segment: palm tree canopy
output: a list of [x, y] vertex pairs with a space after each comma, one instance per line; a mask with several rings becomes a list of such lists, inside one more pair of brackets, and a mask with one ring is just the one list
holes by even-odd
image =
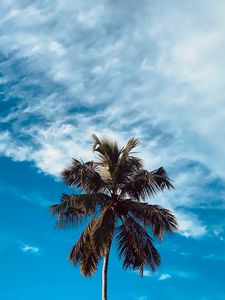
[[115, 235], [118, 247], [118, 256], [122, 261], [124, 269], [131, 268], [142, 274], [146, 265], [153, 271], [160, 265], [160, 255], [153, 243], [153, 239], [150, 234], [154, 237], [162, 239], [164, 232], [172, 232], [177, 230], [177, 222], [172, 212], [157, 205], [148, 204], [143, 200], [156, 195], [164, 190], [173, 188], [172, 183], [163, 167], [150, 172], [144, 169], [143, 161], [134, 155], [133, 149], [139, 145], [139, 141], [136, 137], [129, 140], [125, 147], [119, 148], [117, 142], [106, 139], [101, 139], [93, 134], [93, 150], [97, 155], [97, 161], [82, 162], [73, 158], [71, 165], [65, 168], [62, 173], [62, 178], [66, 184], [80, 189], [83, 194], [62, 195], [61, 202], [50, 207], [52, 214], [57, 215], [57, 229], [72, 224], [77, 227], [81, 221], [87, 218], [91, 219], [78, 240], [70, 252], [69, 258], [74, 265], [80, 264], [81, 273], [85, 276], [92, 276], [97, 269], [98, 263], [108, 250]]

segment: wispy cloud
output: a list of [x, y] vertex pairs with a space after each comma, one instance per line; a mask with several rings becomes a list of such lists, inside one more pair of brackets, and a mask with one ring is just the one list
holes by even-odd
[[192, 237], [197, 238], [202, 236], [206, 234], [207, 232], [206, 226], [200, 222], [196, 216], [196, 215], [182, 211], [178, 210], [177, 209], [176, 214], [179, 225], [179, 229], [182, 234], [187, 237]]
[[171, 278], [171, 275], [167, 273], [163, 274], [161, 274], [159, 278], [160, 282], [161, 281], [167, 280]]
[[20, 190], [14, 186], [12, 185], [7, 185], [0, 183], [0, 192], [6, 193], [23, 200], [39, 205], [43, 207], [48, 207], [51, 203], [44, 194], [40, 191], [25, 192]]
[[35, 255], [40, 253], [40, 248], [36, 247], [26, 244], [22, 245], [24, 246], [19, 247], [20, 250], [25, 253], [35, 254]]
[[166, 280], [172, 277], [170, 274], [167, 273], [163, 274], [165, 273], [159, 274], [158, 272], [154, 273], [148, 270], [144, 270], [143, 275], [143, 276], [148, 277], [152, 277], [161, 281], [164, 280]]
[[[189, 278], [193, 278], [197, 276], [193, 273], [189, 271], [186, 271], [172, 270], [168, 273], [162, 273], [158, 272], [154, 273], [148, 270], [144, 270], [143, 275], [145, 277], [149, 277], [155, 280], [163, 281], [166, 280], [171, 279], [172, 277], [188, 279]], [[208, 256], [202, 258], [206, 259], [211, 259], [211, 255]], [[135, 271], [136, 274], [140, 274], [139, 273]]]
[[225, 252], [223, 251], [220, 252], [212, 253], [205, 255], [202, 257], [203, 259], [212, 260], [220, 262], [225, 262]]
[[[202, 206], [206, 205], [203, 200], [206, 195], [210, 198], [205, 189], [212, 180], [221, 177], [224, 181], [224, 127], [222, 126], [225, 115], [223, 73], [225, 61], [222, 45], [225, 43], [223, 11], [225, 7], [223, 2], [216, 4], [192, 1], [184, 5], [176, 4], [176, 8], [161, 1], [147, 5], [145, 1], [141, 4], [128, 4], [125, 9], [122, 2], [109, 3], [99, 0], [94, 5], [92, 1], [78, 2], [66, 0], [62, 6], [61, 1], [55, 1], [53, 5], [43, 0], [37, 2], [3, 1], [1, 5], [1, 35], [0, 39], [1, 51], [0, 64], [2, 72], [1, 85], [5, 102], [8, 106], [8, 112], [2, 111], [0, 117], [2, 123], [0, 153], [16, 160], [25, 160], [34, 162], [41, 171], [56, 177], [72, 156], [82, 156], [84, 160], [91, 157], [89, 137], [94, 132], [102, 136], [116, 137], [123, 144], [132, 134], [141, 138], [140, 155], [144, 158], [147, 168], [154, 168], [162, 165], [169, 169], [177, 187], [176, 193], [160, 200], [160, 204], [175, 210], [180, 218], [181, 232], [186, 236], [200, 237], [208, 232], [203, 220], [199, 220], [199, 216], [193, 212], [187, 214], [180, 206], [192, 209], [200, 200]], [[187, 162], [195, 162], [195, 169], [187, 167]], [[220, 199], [225, 200], [224, 193]]]
[[143, 276], [144, 276], [148, 277], [153, 275], [153, 273], [152, 272], [148, 270], [144, 270], [143, 272]]

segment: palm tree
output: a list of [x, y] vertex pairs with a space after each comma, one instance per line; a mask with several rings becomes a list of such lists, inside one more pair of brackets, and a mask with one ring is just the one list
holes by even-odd
[[86, 277], [92, 276], [96, 271], [99, 261], [103, 258], [102, 281], [102, 299], [107, 300], [107, 273], [110, 249], [114, 236], [118, 247], [118, 258], [122, 260], [124, 269], [130, 268], [137, 271], [143, 276], [144, 267], [149, 267], [153, 272], [160, 264], [160, 254], [154, 246], [152, 237], [148, 234], [151, 232], [153, 236], [161, 240], [164, 232], [172, 232], [177, 230], [177, 223], [173, 214], [169, 210], [156, 205], [152, 205], [142, 201], [148, 197], [154, 196], [166, 189], [174, 188], [163, 167], [150, 172], [144, 169], [142, 160], [134, 155], [133, 150], [139, 143], [139, 139], [131, 138], [124, 148], [119, 148], [116, 142], [105, 139], [100, 139], [93, 134], [93, 150], [97, 155], [97, 161], [84, 162], [73, 159], [71, 165], [64, 169], [62, 173], [62, 178], [67, 185], [75, 187], [81, 190], [82, 194], [63, 194], [60, 203], [50, 206], [52, 214], [58, 217], [56, 227], [60, 229], [72, 224], [76, 226], [83, 220], [88, 218], [89, 222], [69, 254], [69, 258], [74, 266], [79, 264], [81, 273]]

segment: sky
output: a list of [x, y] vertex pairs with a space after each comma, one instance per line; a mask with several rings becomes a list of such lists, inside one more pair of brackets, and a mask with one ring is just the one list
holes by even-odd
[[175, 213], [179, 222], [179, 232], [172, 236], [166, 236], [162, 243], [155, 241], [162, 257], [162, 264], [154, 275], [146, 268], [143, 278], [131, 271], [124, 272], [113, 246], [109, 268], [109, 299], [140, 300], [169, 299], [178, 300], [225, 300], [225, 233], [224, 229], [225, 195], [225, 125], [225, 88], [224, 81], [225, 59], [225, 2], [221, 0], [158, 1], [148, 0], [98, 0], [92, 1], [54, 0], [1, 0], [0, 7], [0, 261], [0, 299], [5, 300], [101, 299], [101, 265], [92, 279], [84, 279], [77, 268], [72, 267], [67, 257], [70, 250], [81, 232], [81, 228], [62, 231], [55, 231], [55, 219], [49, 214], [48, 206], [58, 202], [63, 192], [74, 193], [60, 181], [59, 173], [72, 157], [85, 160], [94, 159], [90, 139], [91, 134], [116, 139], [121, 146], [132, 136], [140, 138], [141, 144], [138, 149], [138, 155], [144, 159], [146, 169], [150, 170], [163, 166], [174, 181], [175, 189], [147, 201], [170, 209]]

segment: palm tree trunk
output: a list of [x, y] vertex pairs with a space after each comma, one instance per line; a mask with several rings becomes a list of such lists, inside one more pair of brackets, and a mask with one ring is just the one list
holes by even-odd
[[107, 296], [107, 274], [109, 258], [110, 246], [107, 252], [104, 257], [102, 272], [102, 300], [106, 300], [108, 299]]

